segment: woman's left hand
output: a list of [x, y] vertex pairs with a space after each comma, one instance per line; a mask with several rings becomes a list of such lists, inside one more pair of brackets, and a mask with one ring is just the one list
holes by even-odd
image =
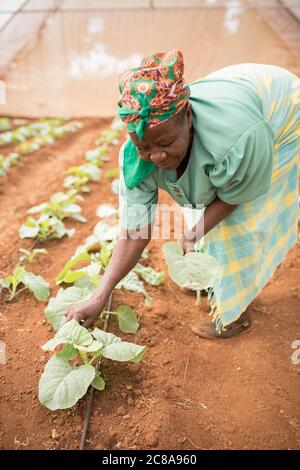
[[189, 252], [194, 252], [195, 250], [194, 244], [195, 246], [195, 241], [192, 239], [188, 237], [184, 236], [179, 242], [179, 244], [185, 254]]

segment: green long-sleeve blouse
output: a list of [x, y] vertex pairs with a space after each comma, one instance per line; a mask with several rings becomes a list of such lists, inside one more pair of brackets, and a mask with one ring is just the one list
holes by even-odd
[[121, 171], [119, 195], [123, 226], [130, 228], [147, 225], [155, 214], [154, 208], [157, 203], [159, 188], [166, 190], [176, 202], [182, 206], [187, 205], [194, 207], [201, 204], [206, 207], [217, 197], [229, 204], [240, 204], [252, 201], [268, 191], [271, 185], [273, 148], [274, 135], [270, 125], [264, 117], [261, 99], [249, 82], [236, 78], [208, 76], [190, 84], [191, 94], [189, 99], [192, 108], [194, 136], [189, 161], [184, 173], [178, 180], [176, 170], [163, 170], [156, 167], [149, 177], [133, 189], [126, 188], [122, 171], [125, 141], [120, 150], [120, 163]]

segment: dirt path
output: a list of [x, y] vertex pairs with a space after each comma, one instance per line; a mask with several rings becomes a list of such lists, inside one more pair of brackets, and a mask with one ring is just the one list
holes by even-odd
[[[300, 339], [299, 316], [299, 259], [300, 247], [298, 243], [289, 254], [266, 287], [252, 305], [255, 330], [241, 337], [222, 342], [211, 342], [199, 339], [190, 330], [190, 324], [209, 313], [205, 298], [200, 310], [195, 305], [194, 298], [182, 292], [168, 279], [159, 288], [148, 288], [154, 299], [153, 308], [145, 308], [142, 296], [120, 291], [114, 294], [113, 305], [125, 303], [133, 306], [141, 316], [141, 327], [134, 341], [150, 346], [141, 365], [104, 364], [104, 374], [108, 385], [105, 392], [97, 393], [87, 447], [97, 449], [108, 448], [207, 449], [245, 448], [249, 449], [300, 448], [300, 396], [299, 391], [300, 365], [293, 365], [291, 360], [293, 340]], [[35, 301], [30, 294], [22, 293], [14, 302], [7, 304], [0, 300], [0, 333], [7, 346], [7, 365], [0, 365], [1, 401], [0, 405], [1, 425], [0, 431], [1, 449], [77, 449], [79, 445], [86, 402], [85, 398], [70, 411], [51, 412], [40, 405], [37, 396], [38, 381], [47, 358], [39, 347], [54, 334], [43, 317], [44, 304]], [[14, 169], [2, 182], [0, 200], [0, 271], [8, 272], [18, 260], [18, 248], [31, 246], [31, 242], [19, 240], [17, 233], [18, 227], [25, 220], [27, 208], [43, 201], [53, 193], [62, 190], [63, 170], [71, 164], [80, 162], [84, 152], [92, 147], [102, 128], [108, 126], [108, 121], [85, 120], [86, 127], [75, 135], [69, 136], [49, 147], [23, 159], [22, 167]], [[87, 224], [71, 223], [77, 230], [73, 238], [50, 242], [45, 245], [50, 255], [32, 264], [32, 270], [45, 276], [55, 290], [53, 279], [76, 248], [91, 231], [98, 219], [95, 215], [96, 207], [104, 201], [117, 205], [117, 198], [110, 190], [108, 181], [103, 178], [99, 184], [93, 184], [91, 194], [85, 197], [82, 214], [89, 218]], [[161, 254], [161, 243], [156, 241], [151, 243], [149, 264], [159, 269], [166, 269]], [[112, 159], [104, 168], [117, 166], [118, 148], [112, 152]]]

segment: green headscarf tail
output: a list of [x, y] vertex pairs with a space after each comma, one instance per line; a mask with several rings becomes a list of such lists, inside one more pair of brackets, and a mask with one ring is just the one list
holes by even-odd
[[124, 151], [123, 174], [125, 183], [128, 189], [133, 189], [141, 183], [147, 178], [148, 178], [155, 168], [156, 166], [153, 162], [144, 160], [139, 157], [137, 149], [129, 137], [126, 143], [125, 142]]

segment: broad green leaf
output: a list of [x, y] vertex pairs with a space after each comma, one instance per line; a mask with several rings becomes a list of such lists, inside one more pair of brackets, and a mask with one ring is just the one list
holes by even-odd
[[[82, 326], [75, 320], [71, 320], [61, 326], [61, 327], [55, 335], [55, 337], [51, 339], [41, 347], [44, 351], [53, 351], [58, 345], [63, 344], [69, 344], [73, 345], [77, 349], [81, 349], [82, 346], [87, 347], [93, 343], [93, 338], [86, 328]], [[102, 346], [102, 342], [100, 345], [99, 350]]]
[[122, 362], [128, 361], [135, 362], [139, 362], [142, 358], [146, 348], [142, 346], [127, 342], [120, 341], [122, 342], [116, 342], [104, 347], [101, 351], [101, 355], [106, 358]]
[[8, 289], [10, 285], [10, 284], [6, 279], [0, 278], [0, 287], [1, 289], [6, 288]]
[[84, 276], [82, 277], [76, 281], [75, 281], [73, 285], [79, 288], [86, 288], [90, 290], [91, 290], [95, 289], [95, 285], [88, 276]]
[[81, 261], [91, 260], [90, 259], [90, 255], [85, 251], [79, 253], [79, 254], [74, 256], [67, 262], [62, 270], [55, 279], [57, 284], [64, 282], [65, 277], [70, 270], [77, 264]]
[[38, 235], [39, 231], [39, 227], [38, 225], [32, 226], [26, 225], [24, 225], [20, 227], [19, 232], [20, 238], [34, 238]]
[[43, 301], [47, 300], [50, 294], [50, 288], [49, 284], [42, 276], [36, 275], [30, 272], [25, 271], [21, 278], [21, 282], [32, 292], [37, 300], [42, 301]]
[[97, 245], [99, 244], [99, 242], [97, 238], [93, 235], [89, 235], [83, 245], [80, 245], [76, 250], [73, 258], [72, 259], [76, 257], [82, 253], [83, 252], [88, 252]]
[[191, 287], [197, 289], [206, 289], [212, 286], [219, 270], [219, 266], [217, 260], [213, 257], [207, 254], [194, 252], [183, 255], [182, 251], [176, 243], [168, 243], [164, 245], [163, 250], [169, 269], [169, 274], [173, 281], [182, 287]]
[[167, 264], [170, 264], [175, 258], [175, 261], [178, 257], [179, 256], [183, 256], [183, 251], [181, 247], [176, 243], [172, 242], [164, 243], [164, 244], [162, 248], [163, 253], [166, 260]]
[[73, 286], [66, 289], [59, 289], [56, 297], [50, 299], [48, 305], [45, 310], [45, 315], [48, 321], [49, 321], [56, 331], [65, 323], [65, 314], [70, 307], [75, 304], [81, 301], [86, 300], [92, 296], [93, 290], [88, 288], [81, 288]]
[[117, 336], [111, 333], [106, 332], [96, 327], [93, 331], [92, 334], [95, 339], [100, 342], [105, 346], [107, 346], [113, 343], [117, 342], [121, 342], [121, 339]]
[[67, 360], [73, 360], [78, 355], [78, 351], [76, 350], [72, 344], [65, 344], [63, 348], [57, 355]]
[[151, 305], [152, 303], [152, 299], [150, 295], [147, 292], [142, 281], [140, 281], [136, 273], [132, 271], [131, 271], [120, 281], [116, 287], [117, 288], [124, 288], [131, 291], [139, 293], [142, 293], [145, 297], [145, 301], [147, 305]]
[[102, 268], [101, 264], [98, 262], [96, 263], [92, 263], [89, 265], [83, 268], [76, 270], [71, 270], [67, 272], [63, 280], [63, 282], [68, 283], [74, 283], [83, 277], [88, 277], [95, 286], [99, 285], [100, 277], [99, 279], [99, 274]]
[[98, 208], [96, 212], [96, 215], [99, 217], [105, 218], [106, 217], [110, 217], [116, 215], [118, 211], [117, 210], [117, 209], [110, 205], [106, 204], [101, 204]]
[[98, 222], [93, 232], [94, 236], [100, 241], [110, 241], [115, 239], [118, 237], [120, 229], [118, 225], [112, 225], [114, 226], [109, 225], [104, 222], [100, 221], [101, 222]]
[[[95, 340], [88, 346], [76, 346], [78, 350], [83, 351], [94, 353], [94, 354], [101, 351], [103, 347], [103, 343], [98, 341], [99, 340]], [[98, 355], [97, 353], [96, 355]]]
[[126, 306], [119, 306], [116, 311], [118, 315], [118, 322], [120, 330], [125, 333], [136, 333], [138, 329], [139, 325], [136, 314], [130, 307]]
[[102, 376], [100, 375], [98, 371], [96, 371], [96, 375], [91, 385], [96, 389], [101, 391], [105, 389], [105, 382]]
[[79, 367], [76, 367], [70, 364], [67, 360], [57, 354], [49, 360], [41, 377], [39, 384], [39, 399], [42, 404], [52, 411], [59, 409], [64, 409], [69, 408], [76, 404], [78, 400], [84, 396], [89, 386], [95, 378], [95, 370], [93, 366], [85, 364]]
[[43, 203], [41, 204], [40, 204], [36, 206], [34, 206], [27, 211], [30, 214], [35, 214], [44, 210], [47, 209], [48, 205], [47, 203]]
[[155, 271], [152, 267], [146, 267], [139, 263], [138, 262], [134, 268], [134, 271], [141, 275], [144, 280], [149, 284], [153, 286], [157, 286], [161, 284], [164, 280], [165, 276], [164, 272], [159, 272]]

